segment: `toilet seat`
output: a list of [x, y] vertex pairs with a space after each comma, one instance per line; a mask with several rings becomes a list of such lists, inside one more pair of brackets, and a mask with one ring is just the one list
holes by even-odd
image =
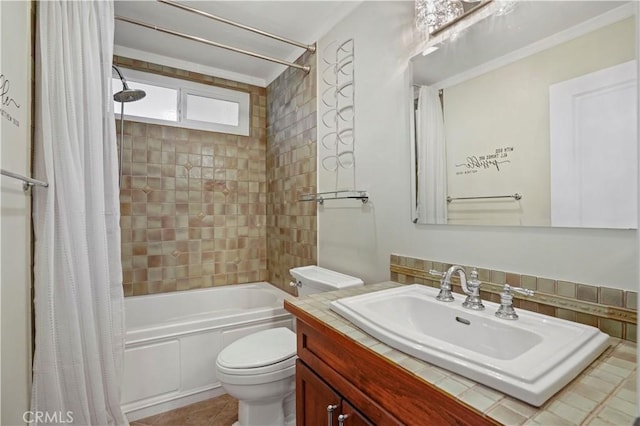
[[284, 370], [295, 365], [296, 358], [296, 335], [289, 329], [281, 327], [261, 331], [239, 339], [228, 346], [219, 353], [216, 363], [218, 371], [226, 375], [253, 376]]
[[281, 371], [293, 366], [295, 365], [297, 357], [295, 354], [287, 359], [277, 363], [255, 368], [232, 368], [226, 367], [217, 362], [216, 365], [218, 372], [224, 373], [228, 375], [245, 376], [252, 376]]
[[265, 373], [255, 374], [232, 374], [235, 372], [227, 373], [218, 366], [216, 374], [221, 383], [232, 385], [238, 385], [251, 386], [262, 385], [283, 380], [289, 378], [293, 378], [295, 375], [295, 361], [298, 357], [292, 357], [294, 363], [288, 367], [278, 370]]

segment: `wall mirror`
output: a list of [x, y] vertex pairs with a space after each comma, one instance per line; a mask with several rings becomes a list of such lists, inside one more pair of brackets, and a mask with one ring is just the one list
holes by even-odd
[[482, 225], [514, 225], [636, 229], [637, 225], [637, 113], [636, 6], [631, 2], [597, 1], [524, 1], [512, 2], [508, 10], [499, 10], [438, 45], [432, 45], [411, 61], [413, 89], [412, 140], [412, 219], [414, 223]]

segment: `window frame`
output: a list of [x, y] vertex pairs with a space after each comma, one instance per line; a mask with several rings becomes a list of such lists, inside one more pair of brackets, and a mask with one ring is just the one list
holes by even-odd
[[[127, 107], [124, 105], [124, 120], [184, 128], [247, 136], [250, 136], [250, 123], [251, 113], [250, 94], [244, 91], [224, 88], [162, 75], [121, 67], [124, 75], [130, 87], [135, 89], [135, 84], [139, 83], [176, 90], [177, 121], [173, 121], [127, 114]], [[190, 95], [237, 103], [239, 105], [238, 112], [238, 126], [192, 120], [186, 120], [187, 104], [187, 98]], [[120, 120], [120, 107], [119, 102], [114, 101], [114, 111], [116, 118]], [[114, 77], [114, 81], [119, 81], [118, 77]]]
[[[197, 126], [204, 125], [204, 126], [213, 125], [228, 130], [220, 132], [231, 133], [236, 129], [246, 126], [248, 129], [248, 119], [250, 112], [248, 102], [245, 106], [243, 103], [235, 93], [219, 93], [215, 96], [211, 96], [211, 92], [187, 88], [183, 88], [179, 93], [180, 99], [179, 103], [180, 107], [182, 121], [190, 126]], [[188, 107], [189, 109], [188, 99], [189, 95], [228, 102], [230, 102], [238, 104], [238, 124], [237, 126], [219, 123], [213, 123], [190, 119], [188, 119]], [[243, 117], [247, 121], [243, 123]]]

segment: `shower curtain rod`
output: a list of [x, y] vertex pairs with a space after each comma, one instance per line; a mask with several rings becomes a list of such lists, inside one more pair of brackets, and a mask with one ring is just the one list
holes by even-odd
[[239, 53], [291, 67], [303, 70], [306, 74], [310, 72], [310, 66], [305, 66], [271, 57], [246, 50], [230, 46], [199, 37], [179, 32], [140, 21], [125, 17], [119, 16], [115, 16], [115, 20], [126, 22], [143, 27], [190, 40]]
[[268, 37], [289, 44], [302, 48], [312, 53], [316, 52], [316, 48], [315, 44], [309, 45], [292, 40], [251, 27], [207, 12], [169, 0], [155, 0], [161, 3], [168, 5], [187, 11], [230, 25]]

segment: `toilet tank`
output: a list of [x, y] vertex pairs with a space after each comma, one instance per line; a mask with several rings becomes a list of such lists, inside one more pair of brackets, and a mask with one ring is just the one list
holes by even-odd
[[365, 285], [361, 279], [324, 268], [314, 265], [309, 266], [299, 267], [290, 269], [290, 273], [295, 282], [291, 284], [296, 286], [298, 290], [298, 296], [305, 296], [311, 294], [355, 287]]

